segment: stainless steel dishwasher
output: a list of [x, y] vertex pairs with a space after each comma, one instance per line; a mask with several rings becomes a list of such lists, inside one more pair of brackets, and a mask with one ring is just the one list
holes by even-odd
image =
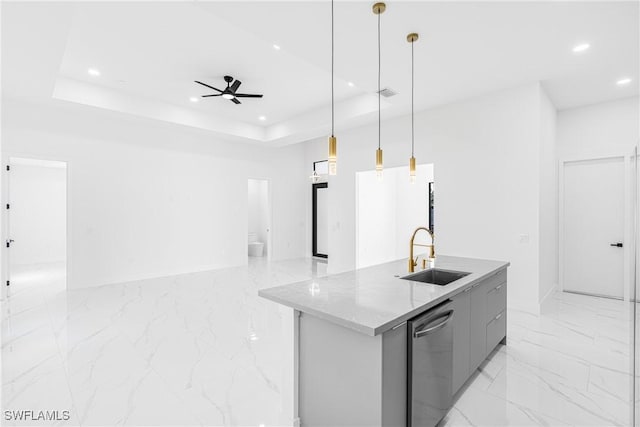
[[408, 337], [407, 414], [407, 426], [412, 427], [433, 427], [447, 414], [452, 402], [453, 331], [451, 321], [454, 314], [451, 301], [447, 301], [408, 321]]

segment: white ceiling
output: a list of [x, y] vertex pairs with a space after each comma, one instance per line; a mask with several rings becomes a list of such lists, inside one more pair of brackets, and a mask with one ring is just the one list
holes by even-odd
[[[330, 132], [330, 2], [189, 2], [3, 3], [2, 17], [3, 95], [53, 98], [204, 129], [220, 135], [267, 144], [294, 143]], [[540, 80], [559, 110], [638, 94], [639, 56], [638, 2], [412, 2], [389, 1], [382, 19], [382, 87], [390, 87], [399, 94], [385, 100], [383, 118], [406, 114], [410, 109], [410, 46], [405, 39], [408, 32], [420, 32], [420, 40], [415, 44], [416, 110]], [[377, 82], [376, 19], [369, 2], [335, 2], [337, 124], [341, 129], [377, 119], [375, 93]], [[198, 80], [223, 88], [222, 76], [228, 73], [242, 81], [241, 92], [264, 93], [263, 99], [244, 99], [240, 106], [218, 97], [191, 103], [188, 98], [211, 92], [192, 82]], [[591, 50], [581, 55], [572, 54], [571, 47], [582, 42], [591, 43]], [[614, 82], [625, 75], [634, 79], [630, 85], [619, 88]], [[100, 69], [101, 77], [86, 74], [89, 67]]]

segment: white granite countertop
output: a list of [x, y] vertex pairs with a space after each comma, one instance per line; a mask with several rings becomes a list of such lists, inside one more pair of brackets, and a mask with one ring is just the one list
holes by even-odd
[[[281, 286], [260, 290], [258, 294], [262, 297], [328, 321], [344, 326], [371, 336], [379, 335], [451, 297], [498, 271], [509, 266], [508, 262], [438, 255], [435, 261], [436, 268], [466, 272], [470, 274], [445, 286], [433, 285], [398, 278], [408, 275], [407, 259], [400, 260], [362, 269]], [[416, 272], [421, 271], [419, 262]]]

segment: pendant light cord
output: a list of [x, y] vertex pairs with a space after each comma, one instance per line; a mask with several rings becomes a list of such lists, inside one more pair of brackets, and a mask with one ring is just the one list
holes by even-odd
[[331, 136], [334, 137], [334, 1], [332, 0], [331, 3], [331, 106], [332, 104], [331, 111]]
[[380, 85], [381, 77], [381, 59], [380, 36], [380, 17], [381, 13], [380, 12], [376, 15], [378, 16], [378, 83], [378, 142], [378, 150], [381, 146], [381, 95], [380, 91], [381, 91]]
[[414, 41], [412, 41], [411, 44], [411, 85], [412, 89], [411, 98], [411, 115], [412, 137], [411, 141], [412, 147], [412, 157], [414, 157]]

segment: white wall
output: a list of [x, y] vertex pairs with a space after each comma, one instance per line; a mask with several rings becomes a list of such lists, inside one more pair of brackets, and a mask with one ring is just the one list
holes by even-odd
[[[510, 300], [525, 305], [536, 305], [539, 297], [539, 241], [540, 135], [540, 84], [532, 84], [523, 87], [507, 90], [429, 110], [416, 114], [416, 157], [419, 163], [433, 163], [437, 185], [436, 204], [436, 252], [443, 254], [505, 260], [512, 262], [510, 270]], [[371, 125], [356, 129], [336, 132], [338, 140], [338, 175], [330, 178], [329, 188], [331, 201], [329, 270], [333, 272], [344, 271], [355, 267], [355, 172], [373, 169], [377, 139], [377, 125]], [[386, 167], [405, 166], [410, 156], [410, 116], [385, 121], [383, 113], [382, 140]], [[327, 143], [325, 138], [307, 143], [307, 164], [326, 157]]]
[[637, 96], [616, 101], [608, 102], [577, 108], [559, 111], [557, 122], [557, 135], [558, 157], [562, 160], [593, 158], [603, 156], [630, 154], [640, 138], [639, 131], [640, 112], [639, 105], [640, 100]]
[[[408, 257], [409, 252], [408, 241], [410, 234], [419, 226], [428, 226], [428, 182], [433, 181], [433, 165], [416, 165], [416, 183], [410, 184], [408, 166], [388, 168], [384, 171], [384, 180], [378, 181], [375, 170], [356, 173], [356, 252], [356, 267], [360, 268]], [[431, 243], [426, 233], [421, 233], [416, 239], [416, 243], [427, 244]], [[424, 248], [416, 247], [416, 254], [424, 252]]]
[[544, 91], [540, 88], [540, 182], [539, 205], [540, 225], [539, 264], [539, 302], [541, 302], [557, 288], [559, 281], [559, 220], [558, 197], [559, 193], [558, 180], [558, 171], [556, 133], [557, 112], [554, 106]]
[[11, 248], [11, 265], [19, 265], [64, 262], [66, 258], [66, 167], [58, 162], [54, 165], [23, 164], [19, 162], [11, 162], [10, 183], [11, 222], [10, 237], [15, 240]]
[[70, 104], [43, 105], [12, 102], [3, 104], [3, 154], [68, 161], [69, 175], [70, 220], [69, 259], [69, 288], [77, 288], [245, 264], [247, 260], [247, 181], [250, 176], [270, 179], [274, 206], [272, 226], [273, 257], [277, 259], [304, 256], [304, 232], [307, 228], [303, 195], [308, 181], [301, 161], [303, 150], [298, 146], [281, 149], [265, 149], [240, 143], [215, 140], [207, 133]]
[[[396, 226], [397, 222], [396, 193], [397, 186], [395, 169], [385, 171], [383, 181], [378, 181], [375, 171], [369, 171], [356, 173], [356, 222], [355, 226], [356, 236], [355, 246], [356, 254], [356, 262], [355, 267], [360, 268], [383, 263], [395, 259], [396, 247]], [[332, 258], [329, 265], [333, 264]]]
[[[433, 165], [429, 164], [416, 165], [416, 184], [409, 183], [409, 170], [408, 166], [396, 168], [396, 204], [397, 220], [395, 225], [396, 235], [396, 255], [393, 259], [408, 258], [409, 253], [408, 238], [418, 226], [429, 227], [429, 206], [428, 183], [434, 181]], [[427, 233], [421, 231], [416, 238], [415, 243], [430, 244], [431, 240]], [[415, 247], [415, 254], [428, 252], [428, 248]]]
[[264, 255], [268, 254], [268, 232], [267, 232], [269, 220], [268, 184], [268, 181], [262, 180], [248, 179], [248, 233], [256, 233], [258, 241], [264, 243]]

